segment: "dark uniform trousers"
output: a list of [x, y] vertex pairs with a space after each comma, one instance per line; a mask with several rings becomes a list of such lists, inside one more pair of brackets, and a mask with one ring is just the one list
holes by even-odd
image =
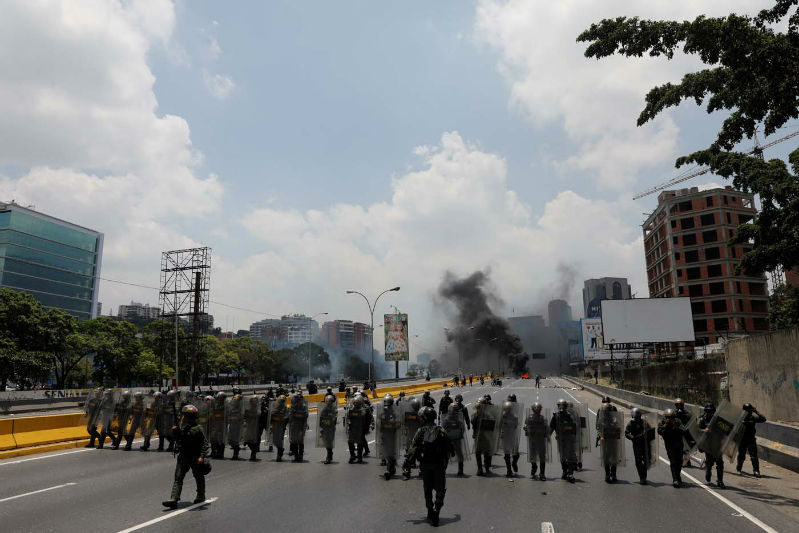
[[683, 454], [683, 449], [681, 443], [680, 443], [679, 447], [675, 446], [666, 446], [667, 455], [670, 463], [670, 468], [673, 481], [681, 481], [681, 474]]
[[196, 481], [198, 498], [204, 499], [205, 495], [205, 478], [199, 471], [200, 466], [195, 460], [179, 457], [176, 464], [174, 481], [171, 496], [171, 500], [179, 500], [182, 490], [184, 478], [190, 469]]
[[722, 457], [714, 457], [710, 454], [706, 452], [705, 455], [706, 458], [705, 467], [706, 472], [705, 476], [707, 482], [710, 482], [713, 466], [716, 466], [717, 478], [719, 482], [723, 481], [724, 464]]
[[640, 480], [646, 480], [647, 478], [648, 467], [646, 455], [646, 448], [647, 444], [644, 438], [640, 438], [632, 440], [635, 465]]
[[747, 452], [749, 453], [754, 473], [755, 472], [759, 472], [759, 461], [756, 440], [754, 436], [747, 438], [746, 436], [740, 443], [737, 456], [737, 468], [738, 470], [742, 469], [746, 456]]
[[[421, 464], [420, 469], [422, 476], [425, 501], [428, 510], [439, 509], [443, 508], [444, 499], [446, 491], [446, 465], [441, 466], [437, 465]], [[435, 490], [435, 501], [432, 495]]]

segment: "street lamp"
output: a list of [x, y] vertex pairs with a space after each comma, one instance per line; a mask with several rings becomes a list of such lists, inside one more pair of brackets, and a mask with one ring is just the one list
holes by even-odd
[[308, 354], [308, 382], [312, 381], [311, 380], [311, 339], [312, 335], [310, 334], [312, 327], [312, 323], [315, 318], [322, 315], [328, 315], [328, 312], [322, 312], [318, 313], [312, 317], [309, 322], [309, 331]]
[[[366, 302], [370, 312], [371, 324], [370, 323], [371, 329], [372, 342], [370, 362], [368, 374], [368, 378], [371, 382], [372, 376], [372, 368], [374, 365], [374, 312], [378, 301], [381, 296], [387, 292], [397, 291], [401, 290], [399, 286], [385, 290], [378, 295], [373, 304], [371, 304], [366, 296], [360, 292], [350, 290], [346, 291], [346, 294], [357, 294], [363, 297]], [[398, 361], [397, 363], [397, 377], [398, 379]]]

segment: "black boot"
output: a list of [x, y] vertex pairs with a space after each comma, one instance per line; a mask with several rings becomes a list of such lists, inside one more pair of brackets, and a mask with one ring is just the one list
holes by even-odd
[[164, 438], [159, 434], [158, 440], [159, 442], [157, 450], [158, 452], [164, 451]]
[[168, 444], [168, 446], [166, 450], [167, 452], [171, 452], [174, 451], [174, 439], [170, 438], [167, 438]]
[[464, 464], [463, 462], [459, 462], [458, 465], [458, 469], [457, 476], [462, 476], [464, 475], [464, 471], [463, 470]]
[[486, 454], [484, 455], [484, 459], [485, 471], [486, 475], [491, 475], [492, 457], [491, 455]]
[[99, 437], [99, 441], [97, 447], [97, 449], [103, 449], [104, 447], [104, 443], [107, 436], [107, 434], [104, 430], [100, 435]]
[[364, 463], [363, 459], [364, 453], [363, 447], [358, 445], [357, 450], [357, 461], [355, 461], [359, 464], [363, 464]]
[[607, 483], [611, 483], [611, 477], [610, 470], [610, 466], [606, 465], [605, 464], [604, 470], [605, 468], [605, 482]]
[[283, 452], [284, 452], [284, 448], [278, 447], [277, 449], [277, 453], [276, 462], [282, 462]]
[[332, 463], [333, 455], [333, 449], [331, 448], [327, 448], [327, 453], [326, 458], [324, 462], [324, 464], [330, 464]]
[[541, 464], [539, 479], [542, 481], [546, 481], [545, 472], [545, 464], [543, 461]]
[[348, 443], [349, 453], [350, 453], [349, 464], [351, 464], [355, 463], [356, 459], [356, 455], [355, 446], [353, 443]]
[[255, 462], [258, 460], [256, 456], [256, 449], [254, 446], [251, 448], [251, 452], [250, 456], [249, 461]]
[[511, 459], [509, 454], [505, 454], [504, 459], [506, 466], [507, 471], [505, 477], [513, 477], [513, 474], [514, 475], [512, 470]]
[[477, 476], [483, 476], [484, 474], [483, 468], [482, 455], [478, 453], [474, 455], [476, 455], [477, 467]]
[[304, 453], [304, 443], [300, 443], [299, 445], [298, 443], [298, 458], [297, 462], [300, 463], [304, 462], [303, 461]]
[[610, 467], [610, 471], [611, 481], [614, 483], [618, 482], [616, 474], [617, 470], [617, 468], [615, 465]]
[[234, 446], [233, 449], [233, 453], [232, 460], [237, 460], [239, 459], [240, 447], [238, 446]]
[[518, 455], [513, 455], [512, 460], [512, 467], [514, 472], [518, 472], [518, 461], [520, 456]]
[[531, 477], [534, 478], [536, 477], [537, 468], [537, 464], [533, 462], [531, 465]]
[[140, 448], [141, 451], [146, 451], [149, 449], [150, 445], [150, 438], [149, 436], [144, 438], [144, 441], [141, 447]]

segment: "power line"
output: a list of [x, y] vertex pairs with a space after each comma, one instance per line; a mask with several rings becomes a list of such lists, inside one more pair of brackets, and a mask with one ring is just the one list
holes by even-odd
[[[264, 316], [275, 317], [280, 318], [280, 315], [273, 314], [264, 312], [235, 306], [216, 301], [208, 300], [213, 304], [229, 308], [252, 313]], [[100, 277], [100, 280], [124, 285], [131, 286], [159, 291], [159, 288], [140, 284]]]

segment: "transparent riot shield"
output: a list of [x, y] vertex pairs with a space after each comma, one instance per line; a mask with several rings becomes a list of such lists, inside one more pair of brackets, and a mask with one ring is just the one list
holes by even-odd
[[122, 432], [123, 436], [133, 438], [140, 427], [143, 418], [145, 406], [144, 402], [145, 398], [141, 393], [137, 393], [134, 397], [127, 416]]
[[109, 389], [103, 392], [103, 396], [98, 409], [98, 414], [96, 420], [96, 431], [101, 434], [109, 431], [112, 419], [114, 415], [115, 407], [118, 400], [118, 394], [114, 391]]
[[456, 455], [450, 458], [450, 462], [456, 462], [461, 463], [470, 460], [470, 448], [465, 421], [462, 409], [458, 408], [455, 404], [451, 404], [448, 408], [447, 412], [442, 419], [441, 426], [446, 431], [448, 437], [455, 447]]
[[334, 448], [338, 411], [336, 403], [328, 404], [324, 402], [318, 402], [317, 407], [316, 447], [321, 448]]
[[143, 437], [151, 437], [156, 429], [156, 424], [160, 411], [160, 396], [158, 400], [153, 396], [146, 396], [144, 399], [144, 410], [142, 420], [140, 427], [140, 431]]
[[401, 437], [402, 433], [401, 428], [402, 417], [399, 409], [395, 405], [387, 406], [382, 405], [377, 407], [377, 412], [375, 416], [375, 424], [376, 432], [375, 436], [378, 459], [398, 458], [401, 447]]
[[166, 394], [161, 405], [160, 418], [158, 428], [159, 436], [172, 439], [173, 435], [173, 431], [172, 428], [178, 424], [179, 420], [179, 414], [177, 404], [178, 391], [174, 390], [170, 390]]
[[702, 432], [699, 439], [698, 446], [715, 457], [726, 456], [731, 463], [733, 460], [739, 440], [739, 433], [745, 413], [742, 409], [733, 406], [725, 399], [718, 407], [709, 424], [706, 431]]
[[659, 444], [660, 440], [657, 435], [658, 417], [656, 413], [651, 413], [645, 412], [642, 416], [644, 427], [645, 442], [644, 451], [648, 469], [650, 469], [657, 464], [659, 455]]
[[696, 406], [686, 406], [685, 412], [689, 415], [688, 420], [684, 422], [681, 420], [684, 432], [684, 439], [683, 447], [684, 453], [689, 453], [696, 448], [702, 432], [699, 427], [699, 423], [701, 416], [701, 410]]
[[505, 402], [502, 407], [501, 421], [500, 426], [500, 450], [505, 454], [518, 455], [521, 430], [524, 420], [524, 405], [516, 402]]
[[474, 423], [474, 437], [475, 441], [474, 450], [476, 454], [492, 455], [497, 452], [501, 430], [500, 424], [502, 411], [500, 405], [492, 405], [478, 404], [476, 411], [477, 416]]
[[368, 407], [361, 407], [359, 410], [352, 406], [351, 406], [347, 412], [345, 422], [345, 426], [348, 442], [356, 444], [360, 443], [365, 431], [365, 426], [368, 422], [367, 411]]
[[[578, 420], [578, 434], [581, 453], [590, 453], [593, 446], [591, 440], [591, 436], [588, 410], [586, 404], [579, 404], [575, 406], [570, 403], [570, 409], [573, 413], [577, 422]], [[583, 462], [581, 457], [579, 462]]]
[[226, 399], [225, 406], [225, 413], [227, 425], [226, 436], [226, 443], [232, 447], [241, 446], [243, 439], [243, 397], [238, 394]]
[[213, 397], [202, 398], [195, 406], [198, 408], [198, 425], [203, 428], [205, 434], [210, 441], [210, 421], [213, 408]]
[[625, 465], [624, 421], [624, 417], [621, 412], [602, 408], [597, 413], [597, 434], [600, 440], [601, 461], [604, 466], [612, 466]]
[[225, 399], [221, 397], [217, 396], [213, 402], [210, 414], [208, 439], [211, 444], [220, 445], [224, 445], [226, 440], [226, 431], [227, 427], [226, 418], [226, 412]]
[[284, 442], [289, 416], [289, 412], [284, 400], [270, 401], [269, 410], [268, 425], [267, 440], [268, 444], [280, 449], [284, 448]]
[[569, 409], [562, 411], [558, 411], [554, 414], [556, 443], [561, 463], [568, 463], [576, 465], [582, 461], [581, 433], [587, 433], [581, 430], [581, 424], [579, 415], [573, 409]]
[[303, 397], [295, 396], [292, 401], [289, 411], [289, 442], [293, 444], [300, 444], [304, 443], [305, 434], [308, 428], [308, 423], [309, 412], [307, 400]]
[[260, 395], [245, 396], [244, 403], [244, 409], [243, 420], [244, 424], [243, 435], [243, 441], [245, 445], [253, 445], [257, 446], [260, 444], [259, 425], [259, 421], [261, 397]]
[[412, 398], [406, 398], [400, 405], [402, 420], [402, 446], [405, 450], [409, 447], [416, 433], [421, 426], [421, 420], [419, 416], [419, 410], [413, 405]]
[[117, 403], [116, 403], [112, 417], [108, 427], [109, 431], [117, 435], [124, 431], [132, 401], [130, 393], [126, 391], [126, 394], [119, 394]]
[[540, 413], [536, 413], [529, 407], [526, 414], [524, 427], [527, 443], [528, 462], [533, 463], [551, 463], [552, 459], [552, 454], [549, 423], [550, 417], [549, 410], [542, 409]]
[[99, 412], [99, 407], [102, 401], [103, 395], [103, 391], [99, 389], [89, 391], [84, 403], [80, 421], [80, 425], [86, 427], [87, 432], [91, 434], [96, 423], [97, 416]]

